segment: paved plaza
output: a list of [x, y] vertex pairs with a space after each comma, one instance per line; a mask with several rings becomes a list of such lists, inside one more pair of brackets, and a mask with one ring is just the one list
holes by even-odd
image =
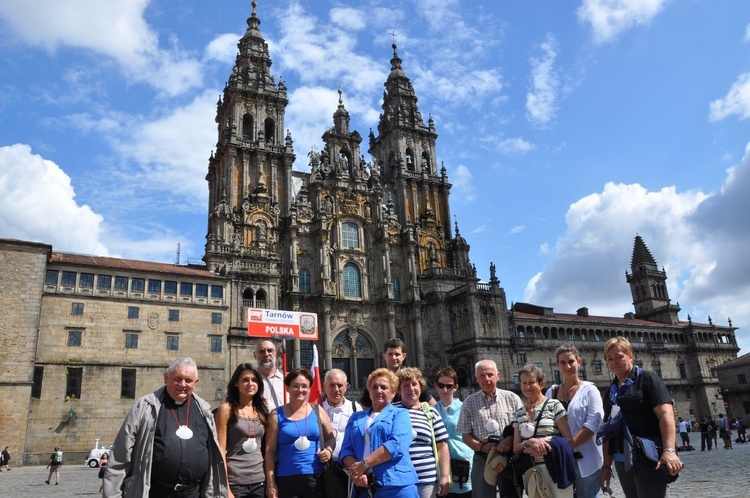
[[[693, 451], [678, 453], [686, 467], [680, 478], [670, 487], [671, 498], [745, 498], [750, 497], [750, 444], [736, 444], [732, 450], [716, 449], [710, 452]], [[88, 496], [92, 497], [99, 496], [100, 481], [97, 477], [98, 469], [91, 469], [81, 464], [61, 467], [61, 482], [59, 486], [44, 484], [49, 471], [43, 466], [31, 466], [0, 472], [0, 497], [26, 498], [48, 497], [63, 498]], [[612, 487], [615, 497], [623, 498], [623, 494], [619, 485], [614, 478]]]

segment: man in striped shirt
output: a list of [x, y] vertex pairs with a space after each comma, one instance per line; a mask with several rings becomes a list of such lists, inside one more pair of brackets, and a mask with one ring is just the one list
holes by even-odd
[[[482, 360], [475, 364], [475, 376], [481, 390], [470, 395], [464, 400], [456, 430], [461, 432], [463, 440], [474, 452], [472, 472], [472, 490], [473, 498], [495, 498], [498, 486], [500, 490], [500, 498], [518, 498], [513, 480], [499, 477], [494, 485], [488, 484], [483, 477], [487, 454], [493, 446], [503, 453], [511, 453], [513, 440], [512, 433], [503, 439], [504, 428], [513, 424], [515, 412], [524, 407], [519, 396], [513, 392], [496, 388], [499, 377], [496, 363], [492, 360]], [[491, 435], [503, 438], [501, 442], [496, 444], [487, 441]]]

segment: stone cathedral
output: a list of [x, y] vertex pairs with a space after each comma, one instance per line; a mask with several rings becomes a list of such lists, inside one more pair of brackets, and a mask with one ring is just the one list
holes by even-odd
[[673, 398], [677, 415], [691, 419], [725, 413], [750, 419], [750, 403], [729, 408], [719, 388], [717, 368], [737, 356], [736, 326], [679, 319], [680, 306], [669, 298], [666, 270], [660, 269], [641, 236], [635, 236], [632, 259], [622, 287], [629, 284], [634, 310], [621, 317], [593, 316], [583, 306], [574, 313], [561, 313], [543, 305], [516, 303], [509, 307], [492, 263], [485, 283], [470, 260], [468, 244], [451, 218], [449, 168], [438, 159], [436, 125], [429, 114], [426, 121], [394, 43], [378, 126], [365, 138], [351, 127], [341, 90], [330, 128], [322, 132], [323, 148], [310, 151], [307, 171], [296, 171], [292, 135], [285, 127], [287, 87], [271, 73], [271, 59], [254, 5], [236, 60], [217, 108], [218, 139], [208, 164], [208, 225], [203, 265], [180, 265], [58, 252], [44, 242], [0, 239], [0, 285], [6, 290], [0, 327], [0, 370], [4, 401], [0, 406], [0, 440], [24, 464], [45, 464], [51, 447], [64, 446], [67, 461], [83, 460], [96, 441], [110, 445], [132, 401], [160, 387], [166, 365], [179, 356], [193, 356], [199, 367], [200, 381], [195, 392], [216, 407], [223, 401], [228, 380], [237, 364], [252, 360], [256, 339], [248, 336], [246, 313], [252, 307], [317, 313], [320, 340], [285, 343], [289, 367], [311, 364], [313, 346], [318, 347], [321, 369], [339, 368], [347, 372], [354, 396], [363, 389], [366, 376], [381, 364], [384, 341], [395, 336], [406, 342], [407, 364], [421, 368], [430, 383], [436, 370], [450, 364], [458, 372], [462, 398], [476, 387], [472, 365], [483, 358], [497, 361], [501, 388], [520, 391], [516, 372], [527, 362], [541, 367], [551, 382], [560, 381], [554, 351], [566, 341], [577, 345], [583, 359], [580, 376], [606, 389], [611, 379], [602, 355], [605, 340], [622, 335], [632, 342], [636, 363], [662, 376]]
[[[287, 88], [273, 78], [268, 48], [259, 29], [260, 21], [253, 9], [233, 70], [217, 107], [218, 139], [216, 152], [210, 159], [208, 174], [210, 215], [205, 258], [208, 269], [230, 277], [236, 312], [231, 318], [229, 348], [247, 347], [243, 305], [318, 312], [320, 327], [319, 352], [323, 368], [343, 368], [360, 388], [364, 379], [379, 363], [379, 354], [386, 339], [397, 336], [405, 341], [411, 362], [432, 372], [451, 359], [466, 377], [475, 356], [460, 354], [478, 347], [471, 331], [482, 330], [485, 338], [506, 334], [497, 313], [507, 307], [495, 277], [489, 284], [480, 284], [469, 258], [469, 246], [451, 223], [449, 196], [451, 187], [446, 169], [436, 157], [437, 135], [432, 117], [425, 120], [394, 43], [377, 132], [370, 131], [364, 146], [362, 134], [350, 128], [350, 118], [339, 92], [339, 107], [333, 113], [331, 127], [322, 134], [323, 149], [309, 153], [309, 172], [303, 173], [291, 169], [295, 158], [291, 135], [284, 126]], [[303, 343], [292, 349], [302, 354], [302, 364], [311, 345]]]

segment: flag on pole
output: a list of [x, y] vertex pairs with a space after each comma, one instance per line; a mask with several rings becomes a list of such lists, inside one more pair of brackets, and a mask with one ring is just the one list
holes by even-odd
[[313, 349], [313, 361], [311, 366], [311, 370], [313, 377], [313, 381], [310, 390], [308, 400], [311, 403], [315, 403], [320, 404], [322, 392], [320, 374], [318, 359], [317, 344], [314, 344]]

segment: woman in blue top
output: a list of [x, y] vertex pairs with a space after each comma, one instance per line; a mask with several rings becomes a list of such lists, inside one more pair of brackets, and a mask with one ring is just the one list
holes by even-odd
[[[449, 435], [448, 446], [451, 459], [464, 460], [471, 464], [475, 452], [463, 442], [462, 435], [457, 429], [457, 425], [463, 403], [453, 395], [459, 386], [456, 372], [453, 368], [447, 367], [437, 371], [435, 386], [440, 400], [435, 406], [440, 414], [446, 429]], [[447, 498], [471, 498], [471, 471], [469, 466], [469, 472], [466, 477], [467, 481], [462, 483], [456, 482], [454, 474], [454, 481]]]
[[359, 488], [369, 488], [368, 475], [373, 482], [371, 489], [374, 497], [381, 498], [417, 498], [417, 476], [409, 454], [409, 447], [412, 440], [412, 427], [408, 411], [392, 406], [391, 402], [398, 388], [398, 378], [389, 370], [382, 368], [374, 371], [369, 375], [366, 385], [373, 404], [368, 410], [355, 412], [348, 421], [340, 454], [340, 459], [349, 471], [353, 484]]
[[[310, 388], [313, 378], [311, 372], [305, 368], [297, 368], [288, 373], [284, 380], [288, 390], [290, 402], [271, 412], [266, 429], [265, 469], [266, 473], [266, 494], [268, 498], [324, 498], [323, 479], [319, 479], [324, 464], [331, 459], [335, 443], [335, 439], [326, 412], [307, 402]], [[318, 416], [324, 432], [322, 439], [320, 434]]]

